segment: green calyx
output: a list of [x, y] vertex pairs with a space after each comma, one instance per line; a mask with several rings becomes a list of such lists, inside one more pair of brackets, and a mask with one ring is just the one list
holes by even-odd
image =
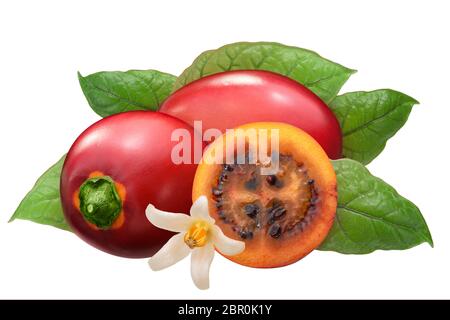
[[80, 210], [86, 220], [95, 225], [101, 229], [108, 229], [115, 221], [119, 215], [122, 209], [122, 202], [116, 189], [114, 181], [109, 176], [103, 176], [101, 177], [89, 178], [81, 185], [79, 193], [80, 206]]

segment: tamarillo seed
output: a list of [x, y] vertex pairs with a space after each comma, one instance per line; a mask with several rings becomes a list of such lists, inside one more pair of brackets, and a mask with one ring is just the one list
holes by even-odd
[[279, 238], [281, 234], [282, 228], [281, 230], [281, 226], [277, 223], [274, 223], [269, 229], [269, 233], [271, 237], [275, 238]]
[[220, 188], [213, 188], [212, 192], [214, 196], [216, 196], [217, 197], [222, 195], [223, 193], [223, 192], [222, 188], [218, 189]]
[[282, 188], [284, 185], [283, 181], [279, 179], [276, 175], [270, 175], [266, 177], [266, 180], [269, 185], [274, 186], [278, 188]]
[[234, 169], [235, 168], [231, 165], [228, 164], [224, 165], [224, 170], [227, 171], [232, 172]]
[[286, 212], [287, 211], [284, 207], [281, 207], [277, 208], [274, 212], [274, 214], [275, 218], [279, 218], [283, 216]]
[[267, 217], [268, 221], [267, 219], [267, 224], [272, 225], [275, 221], [275, 213], [274, 215], [273, 211], [269, 211]]
[[274, 186], [277, 180], [277, 179], [276, 175], [270, 175], [266, 177], [266, 180], [268, 184]]
[[244, 210], [247, 216], [251, 218], [255, 218], [256, 216], [259, 212], [259, 207], [255, 204], [247, 204], [244, 206]]
[[223, 220], [227, 219], [226, 218], [225, 212], [223, 210], [219, 210], [218, 213], [219, 218]]
[[251, 179], [245, 182], [245, 188], [249, 190], [256, 190], [257, 186], [257, 179], [256, 177], [252, 177]]
[[224, 172], [220, 175], [220, 181], [225, 182], [228, 180], [228, 174]]
[[253, 233], [250, 231], [246, 230], [242, 230], [239, 232], [239, 236], [243, 239], [251, 239], [253, 237]]

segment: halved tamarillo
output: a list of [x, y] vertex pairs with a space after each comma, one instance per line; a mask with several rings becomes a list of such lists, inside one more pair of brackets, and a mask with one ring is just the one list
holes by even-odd
[[[261, 268], [280, 267], [298, 261], [320, 245], [328, 233], [334, 219], [337, 203], [337, 186], [335, 173], [327, 154], [313, 138], [302, 130], [288, 124], [271, 122], [257, 122], [244, 125], [228, 132], [208, 146], [196, 171], [193, 188], [193, 201], [202, 195], [208, 196], [210, 213], [218, 225], [228, 237], [246, 242], [246, 249], [239, 255], [225, 257], [242, 265]], [[268, 162], [263, 160], [260, 151], [255, 154], [255, 150], [260, 150], [266, 145]], [[244, 140], [244, 149], [238, 146]]]

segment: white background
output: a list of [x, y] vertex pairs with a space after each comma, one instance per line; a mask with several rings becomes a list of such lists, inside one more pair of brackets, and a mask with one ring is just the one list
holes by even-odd
[[[448, 1], [260, 1], [62, 1], [16, 1], [0, 3], [0, 87], [1, 93], [0, 144], [0, 298], [340, 298], [450, 298], [450, 214], [447, 202], [449, 198], [449, 64], [450, 50], [448, 33], [450, 5]], [[154, 69], [179, 74], [201, 52], [234, 41], [275, 41], [311, 49], [330, 59], [359, 70], [346, 84], [343, 91], [392, 88], [409, 94], [421, 102], [413, 111], [407, 124], [388, 144], [383, 154], [369, 166], [372, 173], [383, 178], [420, 207], [428, 223], [435, 242], [435, 248], [424, 245], [405, 251], [379, 252], [363, 256], [350, 256], [324, 252], [314, 252], [298, 263], [281, 269], [259, 270], [241, 267], [216, 255], [211, 272], [211, 290], [198, 291], [190, 281], [188, 259], [158, 274], [150, 271], [145, 260], [128, 260], [108, 255], [88, 246], [71, 233], [24, 221], [6, 222], [39, 175], [64, 154], [79, 133], [98, 118], [90, 109], [79, 87], [76, 75], [77, 69], [85, 75], [101, 70]]]

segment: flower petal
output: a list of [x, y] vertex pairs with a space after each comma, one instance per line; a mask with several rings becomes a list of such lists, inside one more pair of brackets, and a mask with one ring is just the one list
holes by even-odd
[[188, 246], [184, 242], [184, 234], [180, 233], [170, 238], [168, 242], [153, 256], [149, 260], [149, 264], [150, 268], [154, 271], [158, 271], [168, 267], [176, 263], [186, 257], [191, 251]]
[[194, 283], [198, 288], [203, 290], [209, 288], [209, 274], [210, 266], [212, 262], [215, 253], [214, 246], [210, 243], [209, 243], [202, 247], [196, 248], [192, 251], [191, 262], [191, 275]]
[[208, 200], [206, 196], [202, 195], [194, 202], [190, 210], [190, 213], [191, 217], [199, 219], [203, 219], [208, 221], [212, 223], [214, 223], [214, 219], [210, 217], [209, 213]]
[[212, 236], [212, 240], [215, 246], [222, 254], [229, 255], [236, 255], [244, 251], [245, 247], [245, 242], [232, 239], [226, 236], [223, 232], [218, 226], [214, 225], [211, 231]]
[[154, 225], [159, 228], [167, 230], [174, 232], [179, 232], [186, 231], [189, 227], [192, 222], [191, 218], [187, 215], [182, 213], [173, 213], [164, 211], [157, 209], [151, 204], [149, 204], [146, 209], [146, 216], [149, 221]]

